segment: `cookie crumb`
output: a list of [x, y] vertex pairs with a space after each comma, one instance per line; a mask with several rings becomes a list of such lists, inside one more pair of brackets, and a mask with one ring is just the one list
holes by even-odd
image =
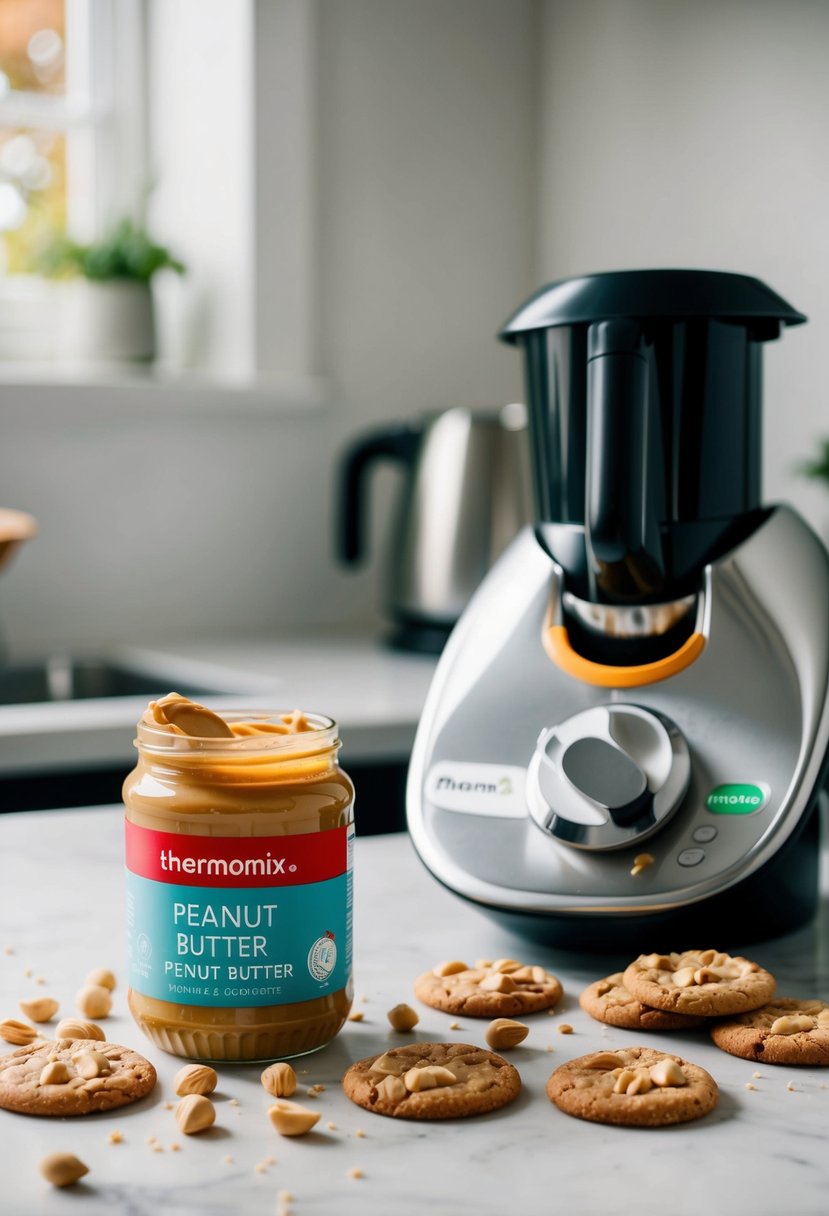
[[42, 976], [37, 976], [35, 982], [39, 985], [44, 985], [47, 983], [46, 979]]
[[453, 1021], [448, 1028], [451, 1030], [461, 1030], [462, 1028], [460, 1024], [456, 1021]]
[[124, 1138], [122, 1132], [119, 1130], [111, 1130], [108, 1136], [108, 1142], [113, 1145], [119, 1144], [123, 1143]]
[[360, 1138], [365, 1138], [367, 1133], [361, 1128], [357, 1128], [354, 1133], [355, 1137]]
[[337, 1129], [336, 1123], [329, 1121], [326, 1125], [327, 1129], [332, 1131]]
[[797, 1092], [795, 1085], [793, 1081], [789, 1081], [786, 1087], [788, 1091], [793, 1092]]
[[316, 1093], [320, 1093], [324, 1092], [326, 1088], [325, 1085], [317, 1083], [318, 1084], [314, 1084], [309, 1088]]
[[254, 1172], [259, 1174], [263, 1174], [267, 1171], [267, 1167], [264, 1162], [258, 1162], [254, 1167]]
[[226, 1155], [223, 1159], [223, 1163], [230, 1165], [234, 1163], [234, 1158], [230, 1155]]
[[747, 1082], [745, 1085], [745, 1089], [752, 1091], [757, 1091], [757, 1087], [751, 1082]]
[[164, 1151], [163, 1147], [160, 1143], [156, 1143], [151, 1146], [151, 1151], [158, 1153], [160, 1153]]
[[4, 947], [4, 954], [9, 955], [14, 955], [14, 947], [8, 945]]
[[362, 1169], [358, 1167], [351, 1167], [347, 1172], [347, 1177], [355, 1179], [361, 1179], [364, 1177], [364, 1173]]
[[26, 978], [30, 978], [32, 976], [33, 972], [32, 967], [31, 969], [30, 967], [25, 969], [23, 973]]
[[278, 1202], [283, 1203], [289, 1203], [293, 1201], [294, 1197], [290, 1191], [286, 1190], [280, 1190], [277, 1195]]
[[753, 1078], [757, 1079], [761, 1079], [763, 1074], [758, 1070], [759, 1071], [756, 1071], [752, 1074]]
[[167, 1110], [172, 1110], [174, 1109], [174, 1105], [172, 1102], [168, 1102], [164, 1104], [164, 1109]]
[[172, 1152], [181, 1152], [181, 1147], [179, 1143], [175, 1142], [170, 1144], [169, 1149]]
[[545, 1047], [546, 1052], [551, 1053], [555, 1051], [555, 1049], [553, 1045], [549, 1044]]
[[561, 1034], [571, 1034], [575, 1032], [571, 1024], [567, 1023], [562, 1023], [557, 1026], [557, 1031]]
[[236, 1107], [240, 1106], [239, 1100], [235, 1098], [231, 1098], [229, 1101], [229, 1105]]
[[152, 1135], [147, 1137], [145, 1143], [151, 1146], [158, 1142], [157, 1137]]
[[363, 1011], [359, 1010], [351, 1012], [348, 1016], [348, 1020], [352, 1022], [359, 1022], [363, 1021], [364, 1015]]

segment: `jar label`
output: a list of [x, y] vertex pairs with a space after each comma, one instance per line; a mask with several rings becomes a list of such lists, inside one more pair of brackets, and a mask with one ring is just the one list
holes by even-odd
[[172, 834], [145, 828], [125, 820], [129, 986], [146, 996], [181, 1004], [226, 1007], [279, 1005], [314, 999], [346, 987], [351, 974], [351, 950], [353, 825], [316, 833], [273, 837], [225, 837]]

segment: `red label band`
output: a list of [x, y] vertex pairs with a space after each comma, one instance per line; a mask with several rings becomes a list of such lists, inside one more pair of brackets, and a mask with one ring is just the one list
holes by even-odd
[[230, 887], [243, 888], [288, 886], [319, 882], [342, 875], [347, 869], [347, 826], [317, 833], [272, 837], [210, 837], [169, 833], [143, 828], [125, 819], [126, 851], [126, 866], [132, 873], [158, 882], [203, 887]]

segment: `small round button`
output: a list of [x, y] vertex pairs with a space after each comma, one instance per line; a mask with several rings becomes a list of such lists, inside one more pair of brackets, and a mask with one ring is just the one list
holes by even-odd
[[677, 860], [680, 865], [686, 867], [696, 866], [704, 860], [705, 856], [705, 851], [700, 848], [689, 848], [682, 851], [678, 856]]
[[692, 834], [692, 838], [699, 843], [707, 843], [713, 840], [718, 834], [716, 826], [710, 825], [702, 825], [694, 830]]

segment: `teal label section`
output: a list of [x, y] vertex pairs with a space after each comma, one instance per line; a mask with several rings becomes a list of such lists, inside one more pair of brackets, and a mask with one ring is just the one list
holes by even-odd
[[316, 998], [347, 986], [351, 971], [352, 874], [350, 864], [347, 873], [318, 883], [274, 888], [206, 888], [162, 883], [127, 872], [128, 965], [130, 986], [137, 992], [157, 999], [196, 1006], [235, 1007], [287, 1004]]
[[767, 802], [770, 792], [767, 787], [751, 783], [727, 783], [715, 787], [706, 797], [706, 807], [712, 814], [745, 815], [761, 810]]

